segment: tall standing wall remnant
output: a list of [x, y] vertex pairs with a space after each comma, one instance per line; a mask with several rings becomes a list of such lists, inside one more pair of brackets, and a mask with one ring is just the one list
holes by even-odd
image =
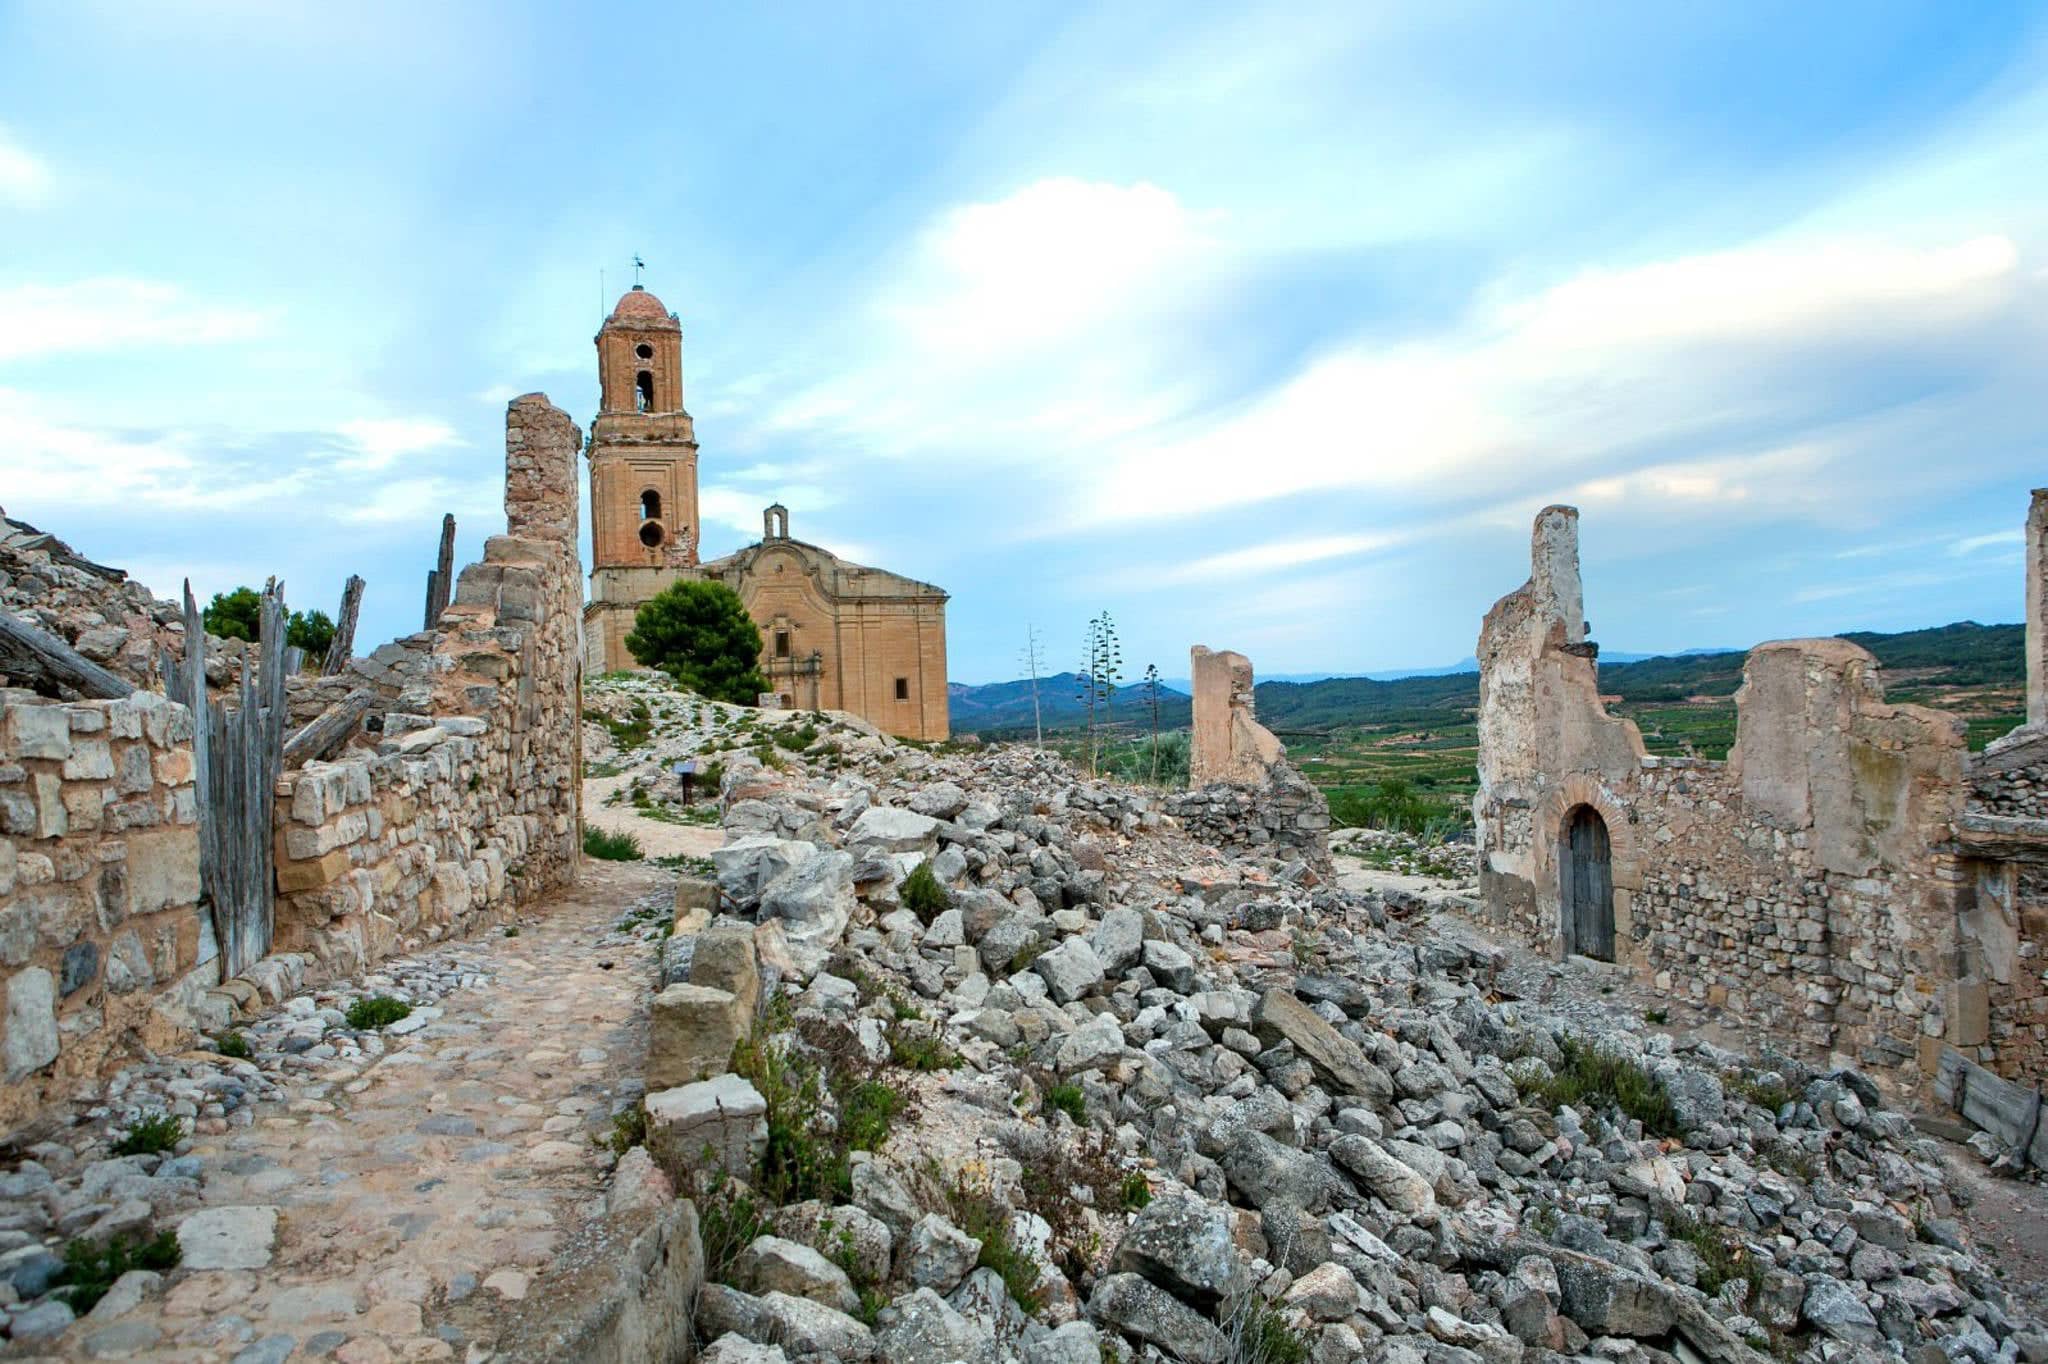
[[487, 540], [483, 559], [462, 569], [437, 627], [384, 645], [351, 666], [351, 684], [372, 686], [383, 700], [378, 751], [309, 764], [280, 783], [278, 948], [307, 955], [329, 971], [350, 971], [388, 954], [406, 937], [441, 937], [529, 902], [574, 878], [580, 857], [581, 568], [577, 552], [579, 430], [566, 415], [536, 393], [512, 401], [506, 417], [506, 533]]
[[1167, 809], [1196, 835], [1217, 846], [1271, 852], [1302, 862], [1314, 875], [1327, 876], [1331, 869], [1328, 844], [1329, 814], [1323, 795], [1287, 761], [1281, 741], [1256, 721], [1253, 667], [1245, 655], [1195, 646], [1191, 651], [1193, 702], [1189, 789], [1170, 798]]
[[[1480, 632], [1479, 782], [1474, 808], [1483, 899], [1491, 916], [1558, 952], [1603, 957], [1631, 969], [1654, 988], [1709, 1006], [1816, 1059], [1850, 1060], [1909, 1090], [1933, 1074], [1945, 1046], [2006, 1074], [2036, 1073], [2048, 1048], [2048, 1001], [2029, 1001], [2022, 981], [2040, 977], [2041, 914], [2026, 929], [2030, 881], [2013, 846], [2048, 866], [2048, 810], [1987, 820], [1986, 809], [2039, 779], [2048, 792], [2048, 741], [2031, 726], [1972, 759], [1961, 719], [1934, 709], [1886, 702], [1875, 657], [1842, 638], [1768, 642], [1749, 653], [1736, 703], [1737, 733], [1727, 761], [1650, 756], [1634, 723], [1607, 713], [1598, 694], [1597, 647], [1586, 638], [1574, 508], [1548, 507], [1535, 519], [1530, 579], [1489, 611]], [[2032, 646], [2042, 635], [2041, 563], [2048, 516], [2038, 493], [2029, 520], [2029, 692], [2044, 674]]]

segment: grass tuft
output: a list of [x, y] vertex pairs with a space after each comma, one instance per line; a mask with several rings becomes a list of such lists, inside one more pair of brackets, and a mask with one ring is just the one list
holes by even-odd
[[1534, 1091], [1553, 1111], [1564, 1106], [1618, 1111], [1641, 1122], [1646, 1135], [1678, 1136], [1677, 1116], [1663, 1084], [1633, 1060], [1600, 1050], [1568, 1036], [1558, 1039], [1563, 1061], [1552, 1076], [1536, 1085]]
[[643, 859], [643, 851], [636, 836], [629, 832], [613, 833], [588, 825], [584, 833], [583, 848], [586, 856], [606, 861], [634, 861]]
[[63, 1254], [64, 1265], [56, 1277], [58, 1296], [79, 1316], [91, 1310], [122, 1275], [132, 1270], [168, 1271], [177, 1265], [182, 1254], [174, 1232], [166, 1230], [145, 1241], [132, 1245], [123, 1237], [117, 1235], [101, 1246], [79, 1239], [68, 1243]]
[[387, 995], [379, 995], [358, 998], [349, 1007], [346, 1013], [348, 1027], [360, 1031], [380, 1029], [408, 1017], [413, 1010], [409, 1004]]
[[221, 1056], [232, 1059], [249, 1059], [253, 1053], [245, 1036], [240, 1031], [229, 1031], [216, 1039], [216, 1049]]
[[112, 1146], [112, 1153], [116, 1157], [171, 1152], [186, 1135], [184, 1124], [177, 1118], [159, 1111], [151, 1111], [141, 1116]]

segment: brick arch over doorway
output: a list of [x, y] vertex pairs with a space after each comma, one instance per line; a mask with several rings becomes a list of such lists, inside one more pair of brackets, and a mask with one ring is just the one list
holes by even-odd
[[1553, 950], [1561, 956], [1570, 946], [1564, 920], [1562, 851], [1567, 840], [1572, 812], [1583, 806], [1591, 809], [1604, 824], [1609, 846], [1614, 926], [1614, 961], [1632, 965], [1641, 958], [1642, 948], [1637, 938], [1632, 910], [1633, 894], [1642, 888], [1642, 863], [1636, 831], [1624, 805], [1593, 775], [1577, 773], [1568, 775], [1548, 792], [1535, 813], [1534, 862], [1539, 920], [1549, 927]]

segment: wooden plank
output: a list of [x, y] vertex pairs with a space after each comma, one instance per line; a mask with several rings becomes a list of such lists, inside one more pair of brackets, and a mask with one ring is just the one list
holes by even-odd
[[337, 750], [356, 732], [362, 720], [377, 703], [378, 697], [373, 691], [365, 689], [351, 692], [285, 741], [282, 757], [284, 769], [295, 769], [309, 762], [324, 759]]
[[346, 581], [336, 624], [335, 634], [322, 669], [324, 675], [333, 676], [347, 668], [351, 658], [365, 581], [360, 575], [351, 575]]
[[119, 699], [135, 691], [133, 684], [79, 654], [64, 641], [6, 613], [0, 611], [0, 670], [25, 683], [65, 687], [89, 699]]

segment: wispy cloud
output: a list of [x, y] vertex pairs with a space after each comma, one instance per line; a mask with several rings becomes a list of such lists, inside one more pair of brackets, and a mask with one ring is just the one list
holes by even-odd
[[22, 284], [0, 289], [0, 362], [27, 357], [82, 350], [106, 351], [131, 347], [205, 345], [249, 340], [263, 335], [278, 321], [278, 310], [196, 301], [174, 284], [131, 278], [99, 277], [61, 285]]
[[1959, 556], [1969, 555], [1986, 548], [2011, 545], [2016, 546], [2024, 544], [2025, 540], [2024, 530], [2012, 529], [1965, 537], [1954, 541], [1950, 546], [1950, 553]]
[[438, 418], [392, 418], [356, 419], [341, 424], [337, 432], [355, 451], [342, 461], [349, 468], [366, 472], [386, 469], [402, 458], [466, 444], [452, 426]]

